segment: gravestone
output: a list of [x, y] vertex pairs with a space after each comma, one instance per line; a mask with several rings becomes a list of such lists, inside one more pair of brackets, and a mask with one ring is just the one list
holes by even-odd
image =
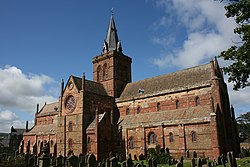
[[118, 167], [118, 158], [114, 157], [113, 156], [110, 160], [110, 167]]
[[50, 161], [49, 154], [48, 156], [49, 150], [48, 145], [45, 145], [42, 149], [42, 155], [38, 158], [39, 160], [38, 161], [39, 167], [48, 167], [50, 165]]
[[236, 167], [237, 165], [236, 159], [235, 158], [233, 154], [233, 152], [228, 152], [227, 155], [229, 166], [230, 167]]
[[131, 158], [131, 154], [129, 154], [128, 159], [126, 161], [126, 166], [128, 167], [132, 167], [133, 165], [132, 159]]
[[78, 167], [78, 157], [73, 154], [72, 156], [71, 154], [71, 156], [67, 158], [68, 166], [71, 167]]
[[197, 167], [202, 167], [202, 162], [201, 158], [198, 158], [197, 161]]
[[153, 163], [152, 160], [153, 162], [152, 158], [149, 158], [148, 161], [148, 167], [153, 167]]
[[122, 167], [126, 167], [126, 163], [128, 162], [124, 161], [122, 164]]
[[197, 158], [197, 154], [196, 151], [193, 151], [192, 158]]
[[137, 161], [138, 161], [137, 155], [134, 155], [134, 160]]
[[89, 167], [96, 167], [96, 159], [94, 155], [95, 154], [92, 154], [88, 156], [88, 160], [87, 165]]
[[61, 154], [60, 156], [56, 158], [56, 164], [55, 162], [56, 167], [62, 167], [63, 156]]
[[105, 161], [105, 163], [106, 167], [110, 167], [110, 159], [108, 157]]
[[183, 165], [179, 160], [176, 165], [176, 167], [183, 167]]
[[191, 167], [195, 167], [195, 160], [196, 159], [192, 158], [191, 163]]

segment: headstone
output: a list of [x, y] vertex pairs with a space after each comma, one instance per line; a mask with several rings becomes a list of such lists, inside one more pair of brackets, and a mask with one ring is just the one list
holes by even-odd
[[72, 156], [68, 157], [67, 162], [68, 162], [68, 166], [71, 167], [78, 167], [78, 157], [74, 155], [70, 155]]
[[180, 159], [181, 164], [183, 164], [184, 158], [182, 155]]
[[192, 159], [193, 158], [197, 158], [197, 154], [196, 151], [193, 151]]
[[209, 160], [207, 163], [207, 167], [212, 167], [212, 164]]
[[48, 167], [50, 164], [50, 159], [48, 153], [49, 153], [49, 149], [47, 145], [45, 145], [42, 149], [42, 155], [38, 158], [39, 160], [38, 161], [39, 167]]
[[227, 155], [229, 166], [230, 167], [237, 167], [237, 163], [235, 158], [233, 154], [233, 152], [228, 152]]
[[183, 167], [183, 165], [179, 160], [176, 165], [176, 167]]
[[169, 166], [172, 165], [172, 161], [171, 156], [169, 156], [168, 163]]
[[88, 156], [88, 161], [87, 166], [90, 167], [96, 167], [96, 159], [94, 155], [95, 154], [92, 154]]
[[128, 167], [132, 167], [133, 165], [132, 159], [131, 158], [131, 154], [129, 154], [128, 159], [126, 161], [126, 166]]
[[226, 158], [222, 153], [221, 158], [221, 164], [224, 166], [222, 167], [226, 167]]
[[105, 164], [106, 166], [106, 162], [104, 158], [101, 163], [101, 167], [106, 167]]
[[30, 157], [29, 153], [26, 153], [25, 156], [25, 164], [29, 164], [28, 163]]
[[195, 167], [195, 160], [196, 159], [192, 158], [191, 163], [191, 167]]
[[62, 167], [63, 156], [61, 154], [60, 156], [56, 158], [56, 165], [55, 163], [56, 167]]
[[153, 167], [153, 166], [152, 163], [153, 165], [152, 160], [153, 162], [152, 158], [149, 158], [148, 161], [148, 167]]
[[122, 167], [126, 167], [126, 163], [128, 162], [124, 161], [122, 164]]
[[198, 158], [197, 161], [197, 167], [202, 167], [202, 162], [201, 158]]
[[166, 153], [169, 154], [170, 152], [169, 153], [169, 148], [167, 146], [166, 151]]
[[28, 166], [32, 166], [30, 167], [34, 166], [34, 157], [32, 155], [29, 159], [28, 164]]
[[134, 160], [137, 161], [138, 161], [137, 155], [134, 155]]
[[139, 157], [140, 162], [141, 160], [145, 160], [145, 158], [143, 154], [140, 154]]
[[217, 160], [218, 165], [222, 165], [221, 158], [221, 156], [219, 156]]
[[110, 159], [108, 157], [105, 161], [105, 163], [106, 167], [110, 167]]
[[110, 160], [110, 167], [118, 167], [118, 158], [114, 157], [113, 156]]
[[143, 166], [139, 163], [138, 163], [134, 166], [137, 167], [141, 167]]

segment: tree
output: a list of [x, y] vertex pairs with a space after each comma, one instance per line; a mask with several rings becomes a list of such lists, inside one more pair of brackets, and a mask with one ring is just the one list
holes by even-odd
[[242, 114], [236, 119], [239, 133], [240, 140], [243, 141], [247, 139], [248, 139], [249, 143], [250, 141], [249, 142], [250, 138], [250, 112], [246, 112], [248, 113]]
[[223, 58], [225, 60], [231, 60], [233, 63], [227, 67], [223, 68], [224, 72], [229, 75], [228, 81], [233, 83], [234, 85], [234, 90], [238, 90], [246, 87], [250, 85], [249, 77], [250, 73], [250, 18], [250, 0], [239, 0], [238, 2], [229, 4], [230, 5], [225, 6], [226, 11], [226, 16], [227, 18], [231, 17], [235, 18], [235, 22], [239, 25], [234, 29], [234, 33], [238, 34], [240, 36], [241, 40], [240, 42], [236, 43], [227, 50], [226, 51], [222, 51], [220, 55], [219, 56]]

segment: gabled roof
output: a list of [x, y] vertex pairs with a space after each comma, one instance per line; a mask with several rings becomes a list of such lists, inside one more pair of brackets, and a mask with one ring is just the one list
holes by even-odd
[[14, 128], [12, 125], [11, 130], [11, 135], [15, 135], [13, 134], [18, 135], [22, 135], [25, 131], [25, 129], [20, 129]]
[[210, 64], [204, 64], [206, 65], [202, 65], [175, 72], [168, 74], [155, 77], [139, 81], [138, 82], [128, 83], [120, 97], [115, 100], [119, 101], [126, 100], [124, 99], [147, 97], [153, 95], [165, 93], [169, 93], [197, 87], [210, 85], [210, 83], [212, 75], [212, 69]]
[[143, 113], [132, 115], [121, 116], [119, 120], [120, 124], [120, 126], [130, 128], [141, 126], [145, 127], [146, 126], [158, 126], [162, 124], [167, 125], [173, 125], [187, 123], [193, 123], [206, 122], [210, 121], [210, 110], [209, 106], [204, 106], [206, 107], [197, 107], [185, 109], [179, 109], [163, 111], [155, 112]]
[[[96, 119], [96, 117], [90, 124], [87, 129], [88, 130], [89, 129], [93, 129], [95, 127]], [[104, 117], [105, 115], [105, 113], [101, 113], [103, 114], [98, 114], [98, 123], [100, 123]]]
[[[93, 82], [95, 81], [85, 80], [85, 91], [101, 95], [105, 95], [106, 96], [108, 95], [104, 87], [101, 83]], [[78, 89], [78, 90], [82, 90], [82, 78], [76, 77], [77, 76], [72, 76], [75, 84], [76, 84], [76, 85]]]
[[57, 132], [57, 124], [53, 123], [55, 124], [48, 124], [36, 125], [28, 132], [24, 133], [24, 135], [33, 135], [37, 134], [35, 135], [44, 134], [42, 135], [51, 134], [56, 134]]
[[40, 112], [38, 112], [37, 116], [43, 116], [52, 114], [56, 114], [58, 113], [59, 103], [60, 102], [53, 102], [55, 103], [46, 104], [41, 108]]

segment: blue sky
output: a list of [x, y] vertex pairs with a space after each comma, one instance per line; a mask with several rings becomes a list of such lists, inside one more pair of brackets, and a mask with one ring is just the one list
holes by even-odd
[[[1, 80], [0, 85], [1, 94], [0, 99], [0, 132], [9, 132], [12, 125], [18, 128], [25, 128], [25, 120], [33, 121], [37, 103], [41, 105], [58, 100], [61, 79], [67, 80], [70, 74], [81, 77], [84, 72], [87, 78], [92, 80], [92, 57], [100, 54], [106, 34], [112, 8], [114, 8], [114, 16], [119, 38], [122, 42], [123, 52], [132, 58], [132, 79], [135, 81], [206, 63], [212, 58], [231, 45], [233, 41], [239, 40], [233, 33], [234, 21], [225, 17], [224, 2], [220, 3], [216, 1], [200, 0], [139, 0], [135, 1], [129, 0], [110, 0], [100, 1], [96, 0], [88, 1], [75, 0], [71, 1], [65, 0], [0, 0], [0, 76]], [[232, 84], [228, 85], [231, 102], [239, 115], [249, 110], [250, 105], [248, 101], [250, 92], [249, 88], [236, 92], [232, 91]], [[222, 66], [228, 65], [228, 61], [218, 60]]]

